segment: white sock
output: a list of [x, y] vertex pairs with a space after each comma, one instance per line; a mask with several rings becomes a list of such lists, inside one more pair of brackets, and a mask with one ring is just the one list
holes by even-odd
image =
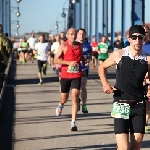
[[75, 120], [73, 118], [71, 122], [71, 123], [75, 124]]
[[64, 104], [63, 106], [60, 102], [59, 105], [59, 106], [63, 108], [64, 106]]

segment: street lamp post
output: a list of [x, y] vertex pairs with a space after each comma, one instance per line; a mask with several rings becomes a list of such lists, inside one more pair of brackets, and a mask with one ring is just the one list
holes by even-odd
[[13, 20], [12, 19], [11, 24], [14, 24], [16, 21], [17, 25], [16, 23], [16, 28], [19, 29], [20, 27], [18, 19], [17, 21], [15, 20]]
[[10, 31], [15, 31], [17, 33], [15, 34], [17, 38], [19, 36], [19, 32], [18, 29], [13, 29]]
[[55, 29], [57, 29], [57, 35], [58, 33], [58, 21], [56, 21]]
[[52, 27], [54, 28], [55, 27], [55, 23], [51, 25], [50, 28], [50, 35], [52, 31], [52, 29], [51, 31]]
[[[17, 9], [17, 12], [15, 13], [17, 18], [20, 17], [21, 14], [19, 10], [19, 3], [23, 0], [16, 0], [16, 1], [18, 5], [17, 7], [11, 7], [11, 12], [16, 9]], [[16, 22], [17, 22], [16, 26], [17, 30], [16, 36], [20, 36], [19, 35], [18, 31], [20, 27], [18, 19], [16, 20], [18, 21], [13, 21], [12, 19], [11, 24], [12, 24]]]
[[56, 21], [55, 29], [57, 29], [57, 35], [58, 33], [58, 27], [59, 29], [58, 23], [62, 23], [64, 21]]
[[[64, 19], [64, 32], [66, 32], [66, 15], [65, 10], [69, 10], [69, 8], [64, 8], [66, 3], [68, 0], [66, 0], [63, 5], [63, 11], [61, 15]], [[72, 0], [72, 2], [74, 5], [77, 1], [78, 0]]]
[[16, 9], [17, 9], [16, 16], [19, 17], [21, 16], [19, 15], [21, 15], [19, 11], [19, 7], [11, 7], [11, 12]]

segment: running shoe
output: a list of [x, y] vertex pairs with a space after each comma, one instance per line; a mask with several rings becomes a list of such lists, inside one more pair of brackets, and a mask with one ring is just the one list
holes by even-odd
[[56, 70], [55, 66], [52, 66], [52, 70], [55, 71]]
[[77, 131], [77, 126], [75, 125], [76, 124], [71, 122], [71, 131]]
[[88, 106], [84, 105], [82, 107], [82, 112], [84, 113], [88, 113], [87, 107]]
[[147, 125], [146, 127], [145, 125], [145, 134], [148, 134], [148, 130], [149, 130]]
[[58, 106], [56, 109], [56, 116], [60, 116], [62, 112], [62, 108], [64, 108], [62, 106]]
[[25, 64], [26, 63], [25, 60], [22, 60], [22, 64]]
[[38, 85], [42, 85], [42, 82], [39, 82]]

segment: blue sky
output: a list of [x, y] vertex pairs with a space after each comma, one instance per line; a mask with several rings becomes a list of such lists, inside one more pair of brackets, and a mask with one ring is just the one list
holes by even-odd
[[[21, 15], [19, 18], [20, 25], [19, 34], [23, 34], [27, 32], [31, 32], [34, 30], [35, 32], [42, 31], [48, 32], [51, 30], [53, 30], [54, 35], [56, 33], [56, 29], [54, 27], [56, 22], [56, 18], [59, 20], [57, 21], [62, 21], [59, 25], [59, 31], [62, 31], [64, 28], [64, 21], [61, 15], [64, 2], [66, 1], [65, 6], [63, 7], [68, 8], [69, 1], [67, 0], [22, 0], [20, 4], [20, 9]], [[116, 32], [121, 30], [121, 11], [120, 6], [121, 4], [121, 0], [115, 0], [116, 4], [115, 5], [115, 30]], [[125, 25], [127, 30], [129, 28], [131, 24], [130, 20], [131, 0], [126, 0], [126, 25]], [[150, 7], [150, 0], [145, 0], [145, 22], [150, 22], [150, 16], [149, 18], [150, 11], [148, 7], [149, 5]], [[17, 5], [16, 0], [11, 0], [11, 6], [16, 7]], [[12, 20], [17, 20], [17, 18], [13, 12], [11, 16]], [[16, 29], [15, 24], [12, 24], [12, 29]], [[93, 26], [93, 33], [95, 32], [94, 25]], [[93, 21], [94, 19], [94, 12], [93, 14]], [[110, 31], [110, 25], [109, 27], [109, 33]], [[99, 21], [101, 22], [101, 17]], [[14, 12], [16, 11], [15, 9]], [[110, 11], [109, 14], [110, 16]], [[95, 0], [91, 0], [93, 1]]]

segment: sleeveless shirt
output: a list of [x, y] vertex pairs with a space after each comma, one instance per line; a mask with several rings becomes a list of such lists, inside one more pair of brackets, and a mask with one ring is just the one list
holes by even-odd
[[114, 91], [114, 101], [125, 100], [135, 100], [140, 101], [144, 100], [144, 96], [143, 82], [146, 74], [148, 70], [148, 64], [146, 54], [142, 53], [139, 57], [135, 58], [133, 58], [133, 57], [130, 53], [129, 47], [124, 48], [124, 52], [121, 59], [117, 65], [116, 74], [116, 84], [115, 86], [117, 89], [118, 90]]
[[[62, 65], [61, 68], [61, 78], [65, 78], [70, 79], [77, 78], [82, 76], [81, 65], [80, 63], [82, 55], [82, 51], [81, 48], [80, 43], [77, 42], [76, 45], [76, 47], [72, 47], [68, 42], [67, 40], [66, 43], [66, 44], [68, 48], [65, 54], [62, 54], [61, 58], [66, 61], [77, 61], [77, 65], [78, 64], [75, 68], [71, 69], [69, 69], [73, 67], [66, 65]], [[73, 71], [70, 71], [71, 70]]]

